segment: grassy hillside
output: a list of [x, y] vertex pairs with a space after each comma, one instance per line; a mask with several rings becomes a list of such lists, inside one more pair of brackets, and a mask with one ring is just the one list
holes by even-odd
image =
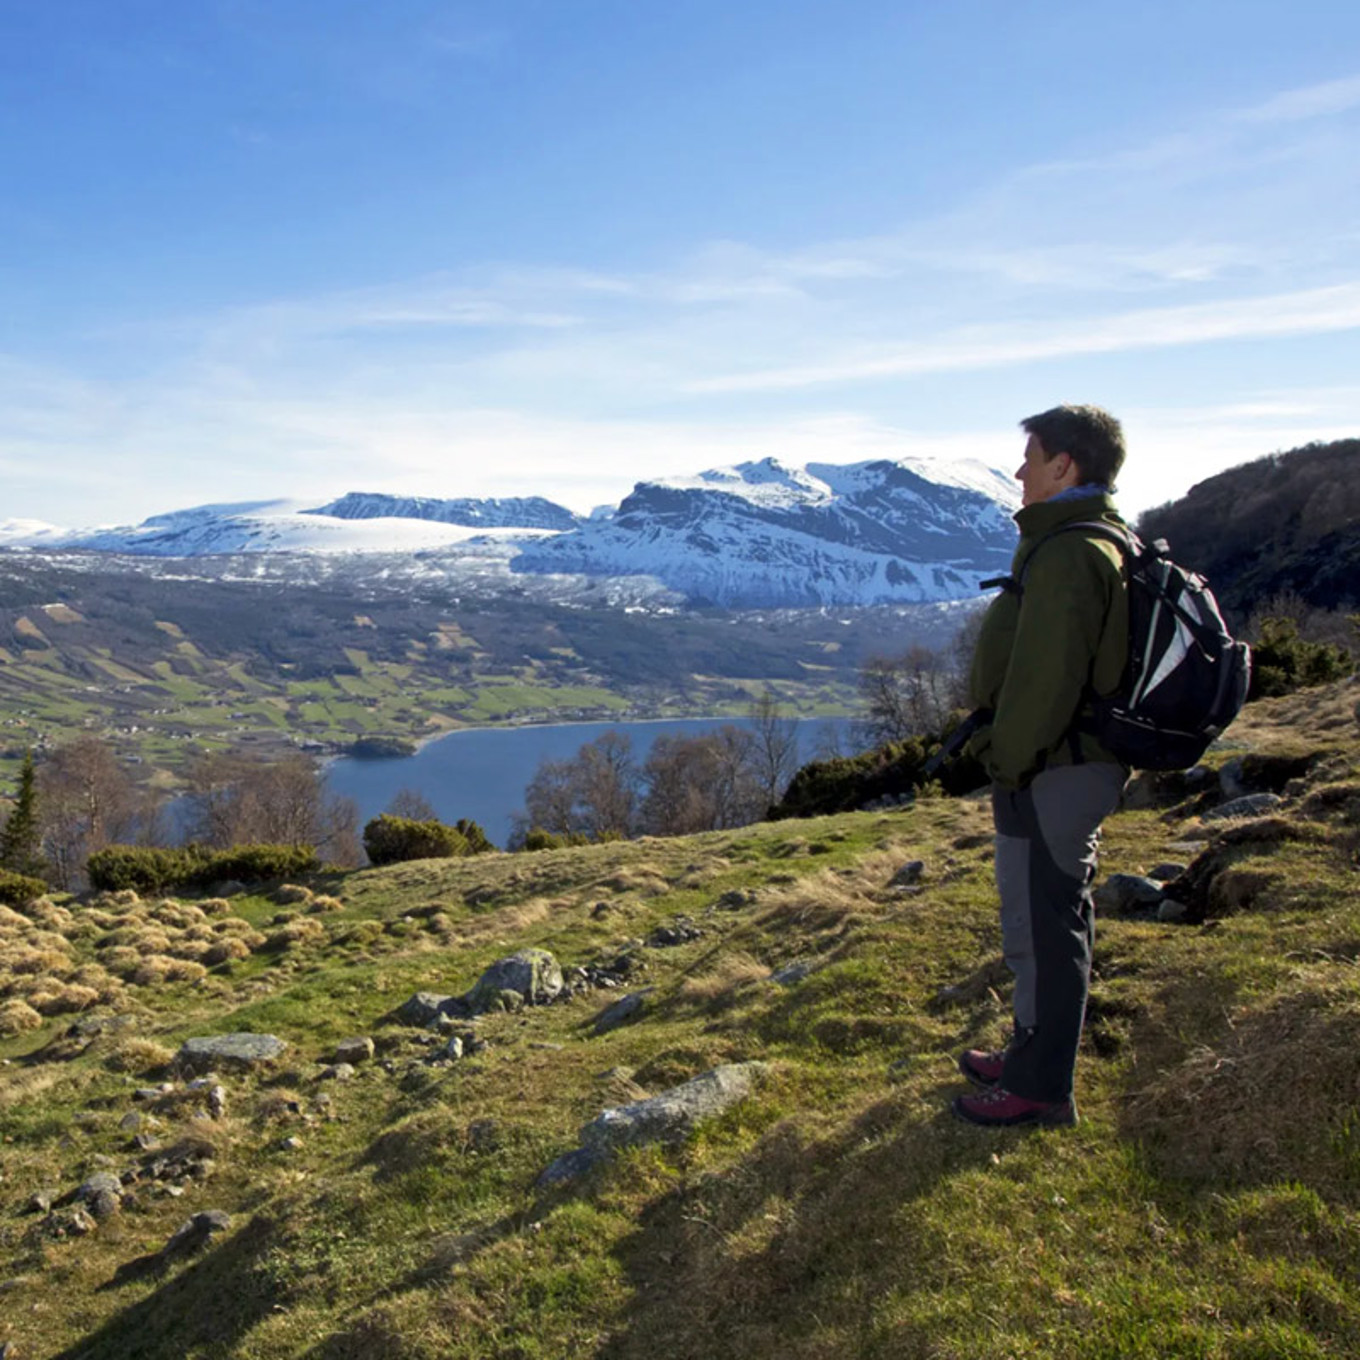
[[951, 617], [937, 607], [846, 611], [843, 617], [812, 610], [745, 615], [696, 612], [654, 614], [606, 606], [574, 607], [510, 595], [471, 598], [437, 582], [336, 579], [303, 584], [276, 579], [186, 579], [183, 565], [72, 563], [0, 552], [0, 787], [12, 780], [23, 754], [95, 730], [142, 764], [143, 773], [178, 770], [191, 752], [233, 745], [276, 754], [302, 743], [330, 751], [370, 737], [423, 738], [460, 726], [513, 721], [740, 714], [768, 686], [803, 717], [847, 713], [858, 706], [858, 667], [868, 655], [901, 652], [915, 641], [940, 646], [953, 634]]
[[[0, 914], [0, 1015], [35, 1026], [0, 1040], [0, 1346], [21, 1360], [130, 1357], [392, 1357], [1072, 1357], [1337, 1357], [1360, 1354], [1360, 736], [1354, 683], [1254, 705], [1214, 761], [1255, 752], [1257, 772], [1294, 772], [1281, 807], [1251, 822], [1205, 822], [1206, 795], [1120, 813], [1108, 823], [1103, 872], [1145, 870], [1166, 859], [1190, 862], [1196, 924], [1104, 919], [1078, 1090], [1082, 1122], [1074, 1131], [986, 1132], [951, 1121], [955, 1052], [1000, 1037], [1006, 1014], [983, 800], [955, 800], [693, 837], [368, 870], [282, 894], [166, 904], [115, 898]], [[748, 1058], [770, 1065], [756, 1092], [679, 1144], [638, 1147], [562, 1186], [540, 1188], [537, 1177], [600, 1111]], [[440, 1041], [390, 1015], [413, 991], [464, 992], [497, 957], [531, 944], [621, 985], [456, 1026], [481, 1042], [455, 1062], [429, 1062]], [[193, 1091], [168, 1063], [185, 1038], [236, 1031], [272, 1033], [290, 1045], [275, 1067]], [[62, 1238], [63, 1196], [96, 1171], [132, 1172], [120, 1210]], [[340, 1040], [371, 1035], [378, 1051], [347, 1080], [320, 1079]], [[192, 1212], [231, 1215], [196, 1251], [164, 1249]], [[591, 1022], [610, 1002], [651, 986], [640, 1017], [600, 1036]], [[900, 865], [923, 860], [919, 885], [892, 886]], [[795, 961], [808, 965], [800, 981], [770, 975]], [[174, 1088], [145, 1101], [133, 1095], [165, 1079]], [[52, 1211], [30, 1204], [45, 1187], [56, 1193]]]

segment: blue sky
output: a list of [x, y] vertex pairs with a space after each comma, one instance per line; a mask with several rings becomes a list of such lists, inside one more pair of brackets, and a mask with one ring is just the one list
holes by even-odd
[[796, 463], [935, 452], [1013, 467], [1019, 460], [1018, 418], [1062, 400], [1101, 402], [1125, 419], [1131, 450], [1122, 492], [1133, 510], [1172, 497], [1221, 467], [1307, 440], [1360, 434], [1360, 6], [1347, 2], [1016, 0], [496, 1], [382, 0], [0, 0], [0, 454], [8, 517], [76, 524], [122, 522], [200, 502], [377, 490], [443, 495], [550, 495], [581, 509], [622, 496], [636, 480], [770, 455]]

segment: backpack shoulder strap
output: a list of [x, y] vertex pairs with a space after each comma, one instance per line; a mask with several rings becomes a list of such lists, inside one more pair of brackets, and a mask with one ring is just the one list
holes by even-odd
[[979, 590], [999, 588], [1022, 596], [1029, 567], [1040, 548], [1050, 540], [1068, 532], [1083, 531], [1116, 544], [1127, 559], [1137, 557], [1145, 550], [1143, 544], [1131, 530], [1103, 521], [1074, 521], [1059, 526], [1040, 537], [1028, 554], [1018, 574], [994, 578], [979, 583]]

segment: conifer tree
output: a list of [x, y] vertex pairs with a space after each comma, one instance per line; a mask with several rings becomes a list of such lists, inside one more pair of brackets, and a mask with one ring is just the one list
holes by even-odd
[[34, 764], [30, 750], [25, 756], [20, 774], [18, 790], [14, 804], [0, 834], [0, 868], [31, 876], [42, 876], [45, 866], [41, 856], [41, 829], [38, 822]]

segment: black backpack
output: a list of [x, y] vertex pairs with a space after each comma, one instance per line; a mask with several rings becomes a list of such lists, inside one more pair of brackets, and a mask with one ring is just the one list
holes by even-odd
[[1245, 702], [1251, 675], [1250, 648], [1230, 636], [1215, 598], [1203, 578], [1173, 562], [1165, 539], [1145, 544], [1131, 531], [1102, 520], [1064, 524], [1038, 540], [1016, 582], [1007, 577], [1005, 584], [1023, 594], [1025, 570], [1043, 543], [1063, 532], [1080, 531], [1115, 542], [1124, 555], [1129, 591], [1129, 661], [1121, 687], [1111, 697], [1089, 695], [1078, 723], [1123, 763], [1145, 770], [1179, 770], [1194, 765], [1233, 720]]

